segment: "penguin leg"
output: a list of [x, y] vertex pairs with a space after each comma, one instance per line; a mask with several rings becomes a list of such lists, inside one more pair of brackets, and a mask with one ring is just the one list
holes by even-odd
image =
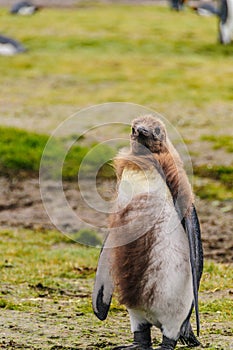
[[152, 345], [151, 340], [151, 324], [146, 321], [142, 316], [141, 313], [133, 310], [128, 310], [129, 312], [131, 324], [131, 329], [134, 335], [134, 339], [133, 344], [129, 345], [121, 346], [114, 347], [113, 350], [129, 349], [136, 350], [153, 350], [151, 346]]
[[178, 326], [176, 322], [178, 320], [175, 320], [170, 318], [165, 321], [167, 322], [163, 324], [160, 329], [161, 329], [163, 337], [162, 340], [162, 342], [159, 347], [158, 347], [154, 350], [174, 350], [176, 346], [177, 342], [179, 338], [180, 333], [179, 328], [180, 330], [180, 326]]
[[176, 345], [177, 341], [172, 339], [167, 338], [164, 334], [163, 336], [163, 340], [161, 345], [157, 348], [154, 350], [174, 350]]

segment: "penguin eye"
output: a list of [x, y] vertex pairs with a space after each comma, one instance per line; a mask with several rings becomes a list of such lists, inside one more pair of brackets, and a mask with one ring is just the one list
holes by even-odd
[[156, 127], [155, 130], [156, 135], [159, 135], [160, 133], [160, 128], [158, 127]]

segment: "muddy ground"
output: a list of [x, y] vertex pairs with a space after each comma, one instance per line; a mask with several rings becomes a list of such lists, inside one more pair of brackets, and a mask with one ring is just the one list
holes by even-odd
[[[12, 180], [2, 177], [0, 180], [0, 226], [13, 227], [20, 227], [34, 229], [52, 229], [56, 228], [51, 221], [42, 203], [38, 179], [30, 179], [20, 180], [18, 179]], [[205, 257], [220, 262], [233, 262], [232, 216], [232, 211], [228, 207], [228, 203], [213, 202], [197, 199], [196, 204], [200, 219], [202, 228], [202, 234]], [[104, 223], [106, 219], [106, 215], [97, 211], [92, 209], [89, 205], [84, 203], [80, 195], [77, 184], [66, 182], [63, 186], [66, 197], [73, 211], [86, 222], [88, 222], [98, 227], [99, 222]], [[58, 219], [62, 217], [61, 228], [65, 232], [74, 232], [80, 229], [80, 222], [76, 220], [76, 216], [73, 217], [63, 209], [63, 205], [56, 194], [56, 184], [50, 182], [48, 185], [48, 190], [54, 210], [55, 216]], [[85, 188], [85, 195], [87, 198], [92, 196], [92, 190], [87, 181]], [[114, 184], [106, 182], [103, 186], [102, 191], [110, 191]]]
[[[88, 350], [101, 349], [110, 349], [114, 346], [121, 344], [125, 344], [126, 338], [129, 342], [131, 338], [128, 315], [125, 310], [111, 310], [109, 314], [108, 319], [104, 322], [98, 321], [90, 309], [91, 290], [93, 283], [93, 279], [69, 280], [62, 281], [65, 285], [69, 284], [67, 289], [49, 289], [42, 285], [30, 286], [25, 283], [19, 286], [19, 288], [32, 288], [38, 290], [38, 296], [27, 300], [36, 303], [37, 307], [32, 311], [5, 310], [1, 308], [0, 319], [1, 334], [0, 337], [0, 349], [59, 350], [57, 349], [70, 350], [79, 350], [84, 349]], [[203, 313], [201, 320], [201, 333], [200, 340], [202, 344], [202, 348], [214, 350], [228, 350], [233, 349], [232, 334], [231, 326], [230, 322], [217, 322], [217, 315], [213, 322], [208, 322], [208, 313]], [[232, 291], [228, 290], [222, 291], [217, 290], [206, 293], [201, 293], [200, 300], [219, 300], [224, 297], [229, 298]], [[153, 328], [152, 335], [154, 347], [158, 344], [161, 339], [161, 335], [158, 330]], [[10, 285], [2, 285], [1, 289], [17, 299], [17, 291], [13, 290]], [[177, 348], [185, 350], [187, 348], [179, 344]], [[211, 344], [215, 344], [213, 348]]]

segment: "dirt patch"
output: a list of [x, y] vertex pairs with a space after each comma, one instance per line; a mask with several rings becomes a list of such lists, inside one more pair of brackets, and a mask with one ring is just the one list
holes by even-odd
[[[38, 179], [10, 180], [3, 177], [0, 180], [0, 225], [10, 227], [20, 227], [34, 229], [53, 229], [55, 228], [45, 210], [41, 198]], [[227, 202], [212, 202], [198, 199], [196, 205], [200, 218], [202, 229], [202, 234], [205, 257], [220, 262], [233, 262], [232, 211]], [[103, 212], [94, 210], [82, 199], [76, 183], [70, 183], [66, 182], [63, 186], [67, 200], [73, 212], [77, 214], [84, 222], [88, 222], [97, 227], [101, 224], [104, 228], [106, 224], [107, 215]], [[75, 232], [80, 229], [80, 222], [76, 218], [71, 216], [64, 211], [60, 200], [56, 195], [56, 183], [48, 183], [48, 191], [50, 194], [52, 206], [58, 219], [62, 217], [62, 230], [69, 233]], [[85, 196], [87, 201], [92, 195], [92, 186], [86, 180], [85, 187]], [[113, 183], [107, 182], [102, 185], [105, 192], [110, 196], [113, 190]]]
[[[105, 349], [110, 349], [114, 346], [127, 343], [132, 337], [129, 324], [129, 318], [126, 311], [122, 308], [116, 312], [114, 309], [110, 311], [108, 318], [105, 322], [98, 321], [90, 309], [91, 290], [93, 282], [92, 278], [84, 280], [69, 280], [69, 286], [63, 295], [58, 289], [56, 298], [56, 290], [50, 291], [46, 294], [44, 289], [38, 288], [38, 297], [28, 298], [27, 302], [35, 303], [36, 307], [31, 311], [7, 310], [1, 310], [0, 321], [1, 330], [0, 341], [0, 349], [6, 349], [56, 350], [59, 349], [67, 350], [82, 349], [91, 350], [104, 348]], [[205, 315], [202, 315], [202, 327], [200, 339], [203, 345], [203, 348], [210, 349], [228, 350], [233, 349], [231, 329], [230, 323], [209, 323], [204, 320]], [[152, 337], [154, 346], [160, 342], [161, 338], [161, 334], [159, 330], [152, 328]], [[216, 292], [211, 294], [214, 300], [224, 297], [221, 293]], [[11, 289], [11, 297], [17, 298], [17, 292]], [[34, 287], [33, 286], [18, 285], [18, 288], [32, 288]], [[182, 349], [186, 349], [182, 346], [178, 344], [177, 348]], [[1, 287], [7, 290], [9, 286], [5, 285]], [[85, 304], [87, 310], [84, 312]], [[202, 292], [199, 298], [202, 299]], [[65, 285], [68, 281], [63, 281]], [[210, 347], [213, 343], [215, 347]]]

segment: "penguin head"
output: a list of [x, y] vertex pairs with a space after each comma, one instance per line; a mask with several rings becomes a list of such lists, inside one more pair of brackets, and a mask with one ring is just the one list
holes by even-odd
[[132, 122], [131, 127], [131, 146], [133, 153], [139, 154], [156, 153], [160, 153], [165, 151], [167, 147], [166, 146], [166, 138], [167, 138], [165, 126], [162, 122], [151, 115], [147, 115], [136, 118]]

